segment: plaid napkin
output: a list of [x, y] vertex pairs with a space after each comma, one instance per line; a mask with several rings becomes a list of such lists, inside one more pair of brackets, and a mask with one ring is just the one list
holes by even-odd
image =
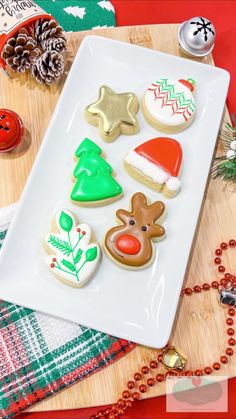
[[[58, 391], [78, 381], [118, 359], [133, 348], [134, 344], [79, 325], [68, 322], [0, 300], [0, 419], [11, 418], [31, 405], [54, 394]], [[10, 223], [16, 209], [15, 205], [0, 210], [0, 247], [1, 247], [7, 232]]]
[[112, 27], [116, 26], [116, 20], [114, 8], [111, 2], [107, 0], [36, 0], [34, 1], [48, 13], [53, 15], [57, 21], [61, 24], [65, 31], [79, 31], [91, 29], [97, 29], [107, 27]]

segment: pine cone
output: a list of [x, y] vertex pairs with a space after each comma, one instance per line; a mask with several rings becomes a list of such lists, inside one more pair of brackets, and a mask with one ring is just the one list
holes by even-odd
[[49, 50], [55, 50], [59, 52], [63, 52], [66, 48], [66, 40], [62, 33], [64, 33], [62, 28], [54, 19], [48, 20], [43, 19], [39, 19], [35, 24], [35, 40], [39, 43], [45, 52], [50, 46]]
[[58, 37], [53, 38], [50, 38], [45, 40], [41, 42], [42, 49], [45, 51], [56, 51], [60, 53], [64, 52], [66, 49], [66, 39], [63, 37]]
[[2, 58], [13, 71], [17, 72], [17, 71], [22, 73], [28, 71], [31, 67], [33, 62], [41, 53], [39, 48], [37, 48], [37, 42], [31, 37], [26, 29], [22, 27], [19, 31], [15, 37], [10, 38], [4, 47], [1, 56]]
[[47, 51], [37, 59], [34, 63], [31, 71], [33, 76], [39, 83], [49, 85], [54, 82], [58, 80], [64, 71], [64, 60], [63, 55], [55, 51]]

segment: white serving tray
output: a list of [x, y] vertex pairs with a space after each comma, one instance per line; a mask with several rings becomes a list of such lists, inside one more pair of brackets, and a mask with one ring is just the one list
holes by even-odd
[[[216, 139], [222, 115], [229, 82], [229, 75], [225, 70], [128, 44], [90, 35], [83, 40], [76, 57], [22, 196], [19, 207], [0, 254], [0, 298], [21, 305], [88, 326], [95, 329], [153, 347], [164, 347], [170, 335], [202, 201]], [[138, 115], [141, 131], [133, 136], [121, 136], [114, 142], [108, 144], [101, 140], [97, 128], [89, 125], [84, 118], [84, 108], [97, 98], [99, 87], [104, 84], [119, 92], [133, 91], [138, 95], [140, 102], [146, 87], [161, 76], [176, 79], [192, 77], [196, 82], [196, 95], [197, 115], [192, 125], [186, 131], [172, 136], [182, 144], [184, 161], [181, 179], [182, 189], [178, 196], [170, 200], [138, 183], [123, 170], [122, 161], [128, 151], [146, 140], [163, 135], [147, 124], [140, 109]], [[115, 211], [120, 208], [129, 208], [130, 197], [137, 191], [142, 191], [152, 200], [164, 200], [168, 213], [164, 224], [167, 234], [165, 240], [156, 244], [156, 259], [150, 267], [141, 271], [127, 271], [118, 267], [104, 254], [98, 274], [82, 289], [73, 289], [59, 282], [45, 266], [45, 254], [42, 244], [43, 237], [50, 229], [51, 219], [56, 211], [63, 207], [73, 211], [81, 222], [87, 222], [92, 226], [100, 244], [108, 229], [116, 225]], [[71, 176], [74, 166], [73, 156], [78, 145], [87, 136], [103, 149], [108, 161], [114, 169], [118, 181], [124, 188], [124, 197], [108, 206], [93, 208], [82, 208], [69, 202], [72, 185]]]

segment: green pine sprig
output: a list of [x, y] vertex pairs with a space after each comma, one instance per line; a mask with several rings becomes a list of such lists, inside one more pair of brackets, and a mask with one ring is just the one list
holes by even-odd
[[68, 257], [71, 254], [72, 250], [69, 243], [67, 241], [59, 239], [59, 238], [53, 235], [50, 235], [49, 240], [48, 238], [48, 243], [52, 244], [52, 246], [61, 251], [64, 255]]
[[236, 156], [231, 158], [227, 158], [227, 153], [230, 149], [230, 145], [232, 141], [236, 139], [236, 128], [231, 125], [230, 123], [226, 122], [223, 130], [219, 134], [220, 143], [224, 149], [224, 154], [221, 156], [215, 157], [212, 166], [211, 171], [211, 175], [213, 179], [220, 179], [226, 182], [236, 182]]

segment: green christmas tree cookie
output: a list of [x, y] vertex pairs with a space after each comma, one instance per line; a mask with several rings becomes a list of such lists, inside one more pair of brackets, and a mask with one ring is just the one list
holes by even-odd
[[112, 175], [113, 169], [101, 156], [102, 150], [93, 142], [87, 138], [85, 138], [76, 151], [75, 156], [79, 159], [74, 171], [73, 175], [76, 181], [76, 182], [71, 194], [71, 200], [81, 205], [104, 205], [119, 198], [122, 193], [122, 188], [116, 181]]

